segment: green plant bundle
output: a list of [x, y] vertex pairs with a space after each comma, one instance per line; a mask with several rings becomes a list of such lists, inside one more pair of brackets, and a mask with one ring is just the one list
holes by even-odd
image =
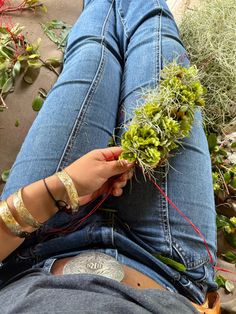
[[236, 13], [236, 0], [204, 0], [194, 10], [188, 11], [183, 18], [180, 26], [181, 36], [190, 58], [191, 62], [197, 66], [202, 81], [208, 92], [205, 97], [206, 102], [205, 113], [205, 122], [208, 133], [222, 131], [222, 128], [231, 124], [236, 115], [236, 68], [235, 64], [236, 56], [236, 33], [235, 29]]
[[141, 166], [143, 170], [149, 172], [158, 165], [167, 163], [170, 153], [173, 149], [178, 147], [182, 139], [189, 136], [194, 119], [194, 113], [197, 107], [202, 107], [204, 104], [203, 96], [204, 90], [199, 80], [197, 67], [193, 66], [188, 68], [184, 68], [175, 63], [171, 63], [162, 70], [161, 75], [161, 79], [159, 87], [155, 89], [146, 91], [143, 96], [144, 100], [144, 104], [134, 110], [134, 116], [130, 123], [126, 126], [128, 130], [122, 135], [121, 144], [123, 151], [119, 159], [125, 159], [130, 162], [134, 162]]

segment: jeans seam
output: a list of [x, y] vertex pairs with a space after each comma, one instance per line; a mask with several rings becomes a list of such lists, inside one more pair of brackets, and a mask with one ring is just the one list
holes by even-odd
[[82, 123], [82, 119], [81, 116], [83, 115], [83, 111], [86, 112], [86, 107], [87, 109], [89, 105], [93, 95], [94, 95], [96, 88], [102, 76], [102, 72], [104, 68], [106, 52], [106, 48], [104, 44], [106, 28], [109, 16], [110, 16], [111, 10], [114, 4], [114, 0], [113, 0], [111, 4], [105, 19], [104, 22], [101, 33], [102, 38], [101, 43], [102, 48], [100, 61], [98, 67], [97, 71], [92, 82], [90, 87], [85, 97], [78, 114], [77, 116], [71, 132], [68, 139], [57, 166], [56, 172], [62, 169], [66, 166], [68, 162], [67, 157], [71, 151], [74, 141], [78, 132], [78, 130]]
[[124, 33], [127, 39], [128, 37], [129, 39], [128, 31], [126, 29], [126, 24], [124, 19], [121, 14], [121, 11], [118, 7], [118, 14], [120, 18], [121, 23], [123, 27]]
[[[160, 199], [161, 197], [162, 220], [164, 236], [166, 240], [167, 243], [168, 253], [171, 257], [172, 255], [172, 241], [170, 229], [169, 215], [169, 211], [168, 204], [165, 198], [161, 194]], [[156, 34], [157, 32], [156, 38], [157, 38], [155, 46], [155, 53], [156, 57], [155, 64], [155, 83], [157, 86], [160, 81], [161, 58], [161, 28], [162, 14], [162, 10], [159, 16], [158, 14], [158, 23], [156, 27]], [[168, 193], [167, 178], [165, 175], [164, 180], [161, 176], [161, 188]], [[158, 8], [159, 10], [160, 6], [159, 0], [154, 0], [154, 5], [155, 3], [157, 10]], [[167, 170], [165, 166], [165, 171]]]
[[[162, 216], [162, 220], [163, 226], [164, 236], [167, 242], [168, 253], [171, 257], [172, 255], [172, 240], [170, 227], [169, 216], [169, 208], [167, 200], [161, 194], [161, 200]], [[165, 174], [165, 179], [161, 178], [161, 188], [166, 192], [164, 193], [168, 194], [168, 186], [167, 181], [167, 177]], [[167, 168], [165, 165], [165, 170], [166, 172]]]
[[[156, 33], [157, 39], [155, 42], [155, 49], [154, 47], [156, 58], [157, 58], [155, 61], [155, 82], [156, 86], [160, 81], [160, 77], [161, 61], [161, 28], [162, 10], [159, 16], [158, 14], [158, 20], [159, 22], [157, 26], [156, 27]], [[159, 0], [154, 0], [154, 4], [155, 4], [157, 9], [161, 7], [160, 6]]]
[[172, 245], [175, 251], [181, 259], [184, 264], [187, 268], [187, 270], [193, 270], [201, 266], [202, 266], [208, 262], [209, 262], [209, 258], [208, 256], [199, 258], [198, 260], [194, 259], [194, 261], [190, 261], [189, 257], [185, 256], [187, 255], [183, 248], [182, 247], [177, 241], [172, 240]]

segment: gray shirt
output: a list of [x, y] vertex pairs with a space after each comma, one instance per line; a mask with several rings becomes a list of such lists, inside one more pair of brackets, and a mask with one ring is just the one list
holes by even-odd
[[8, 285], [0, 291], [0, 314], [12, 313], [16, 314], [57, 313], [69, 314], [78, 313], [105, 313], [146, 314], [144, 313], [183, 314], [198, 313], [187, 299], [182, 296], [172, 292], [155, 289], [135, 289], [107, 278], [96, 275], [79, 274], [55, 276], [38, 270], [28, 274]]

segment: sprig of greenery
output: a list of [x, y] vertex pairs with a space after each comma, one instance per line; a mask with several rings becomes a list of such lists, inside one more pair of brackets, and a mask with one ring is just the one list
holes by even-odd
[[236, 142], [234, 141], [231, 142], [223, 140], [222, 142], [217, 139], [217, 134], [211, 133], [208, 137], [209, 150], [211, 154], [212, 167], [212, 171], [213, 185], [215, 193], [223, 192], [227, 195], [236, 195], [236, 165], [230, 160], [229, 156], [234, 153]]
[[235, 253], [231, 251], [227, 251], [227, 252], [221, 254], [221, 255], [224, 259], [225, 260], [230, 263], [232, 263], [236, 264], [236, 255]]
[[185, 270], [187, 269], [185, 265], [172, 259], [162, 255], [158, 253], [154, 253], [153, 256], [154, 256], [165, 264], [181, 272], [187, 271]]
[[218, 214], [216, 219], [217, 229], [218, 230], [222, 230], [224, 234], [224, 236], [227, 242], [234, 248], [236, 248], [236, 216], [229, 218], [223, 215]]
[[232, 282], [229, 280], [225, 279], [222, 275], [218, 275], [215, 280], [216, 284], [217, 282], [218, 288], [219, 288], [223, 287], [228, 293], [232, 293], [235, 287], [234, 286], [233, 282]]
[[166, 164], [171, 151], [175, 148], [179, 147], [181, 139], [189, 136], [194, 119], [194, 113], [197, 107], [204, 107], [203, 95], [205, 91], [200, 82], [198, 76], [198, 71], [195, 66], [184, 68], [174, 62], [165, 67], [161, 73], [161, 80], [160, 85], [157, 89], [145, 91], [144, 97], [144, 105], [135, 109], [133, 119], [126, 127], [127, 129], [122, 136], [121, 143], [123, 151], [119, 159], [125, 159], [130, 162], [134, 162], [141, 166], [144, 172], [149, 172], [158, 165]]
[[8, 26], [4, 26], [0, 27], [0, 101], [1, 99], [0, 109], [4, 110], [7, 106], [4, 99], [8, 94], [14, 90], [14, 84], [16, 79], [20, 73], [24, 72], [23, 78], [26, 83], [31, 84], [35, 81], [39, 74], [41, 67], [44, 66], [52, 70], [58, 75], [58, 73], [55, 69], [55, 66], [60, 66], [60, 61], [55, 58], [51, 58], [45, 61], [42, 60], [40, 56], [39, 47], [41, 39], [38, 39], [36, 43], [32, 43], [28, 42], [22, 32], [24, 28], [17, 23], [11, 30]]
[[35, 0], [24, 0], [20, 4], [13, 6], [15, 5], [10, 5], [8, 6], [4, 4], [3, 5], [0, 9], [0, 14], [7, 14], [11, 13], [16, 12], [27, 10], [31, 10], [35, 11], [38, 9], [39, 9], [44, 12], [47, 12], [47, 7], [41, 2], [43, 1]]
[[72, 26], [62, 21], [58, 20], [51, 20], [44, 24], [42, 24], [42, 27], [44, 32], [52, 42], [54, 42], [57, 46], [59, 50], [60, 48], [63, 52], [64, 51], [66, 44], [69, 32], [70, 31]]
[[0, 26], [0, 88], [1, 98], [2, 102], [1, 107], [7, 107], [3, 99], [9, 92], [13, 91], [14, 83], [16, 78], [23, 69], [24, 72], [24, 80], [28, 83], [32, 83], [37, 76], [40, 68], [42, 64], [39, 61], [40, 55], [38, 50], [39, 46], [40, 40], [35, 44], [28, 43], [22, 33], [23, 27], [18, 24], [11, 29], [8, 27]]

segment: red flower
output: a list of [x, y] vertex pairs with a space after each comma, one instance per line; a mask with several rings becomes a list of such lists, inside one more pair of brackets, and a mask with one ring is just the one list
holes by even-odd
[[5, 4], [5, 0], [0, 0], [0, 8]]

